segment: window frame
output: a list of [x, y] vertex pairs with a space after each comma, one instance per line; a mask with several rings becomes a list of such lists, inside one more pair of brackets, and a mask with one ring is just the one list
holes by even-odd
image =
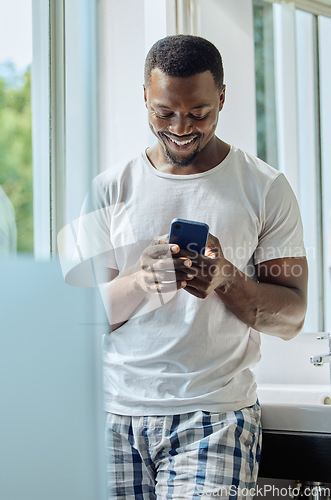
[[37, 260], [48, 259], [50, 255], [50, 175], [49, 166], [50, 156], [49, 152], [50, 136], [49, 102], [50, 86], [49, 59], [49, 13], [49, 3], [41, 0], [32, 0], [33, 55], [33, 60], [31, 69], [32, 129], [33, 169], [33, 207], [34, 229], [34, 255]]
[[[323, 108], [322, 94], [326, 100], [325, 82], [321, 77], [321, 62], [320, 47], [321, 41], [319, 25], [321, 19], [314, 10], [308, 14], [307, 7], [303, 13], [298, 2], [287, 2], [281, 3], [262, 0], [260, 2], [273, 3], [273, 17], [275, 68], [275, 90], [277, 131], [278, 167], [288, 178], [301, 206], [305, 229], [305, 237], [310, 270], [309, 291], [309, 307], [303, 333], [315, 331], [323, 331], [330, 328], [327, 305], [331, 292], [331, 281], [326, 260], [327, 246], [327, 239], [330, 239], [330, 230], [325, 219], [330, 211], [330, 203], [327, 198], [327, 189], [326, 154], [322, 154], [326, 147], [323, 132], [330, 126], [328, 118], [324, 113], [324, 123], [320, 116]], [[306, 29], [304, 38], [299, 30]], [[306, 47], [301, 47], [303, 40]]]
[[292, 4], [296, 8], [318, 16], [322, 16], [331, 17], [331, 6], [329, 0], [262, 0], [269, 3], [277, 4], [275, 3], [280, 3], [284, 5], [288, 4]]
[[[34, 255], [37, 260], [46, 260], [57, 256], [57, 235], [66, 223], [79, 216], [79, 210], [91, 180], [97, 173], [98, 158], [97, 135], [97, 1], [87, 1], [71, 0], [70, 4], [64, 0], [32, 0], [33, 39], [32, 90], [32, 118], [34, 213]], [[68, 72], [74, 81], [68, 80]]]

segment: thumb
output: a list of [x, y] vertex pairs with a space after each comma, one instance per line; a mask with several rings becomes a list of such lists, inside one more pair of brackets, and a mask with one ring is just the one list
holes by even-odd
[[207, 246], [206, 244], [205, 254], [207, 257], [214, 258], [218, 257], [221, 253], [222, 252], [220, 243], [218, 239], [214, 235], [210, 234], [209, 233], [208, 239]]

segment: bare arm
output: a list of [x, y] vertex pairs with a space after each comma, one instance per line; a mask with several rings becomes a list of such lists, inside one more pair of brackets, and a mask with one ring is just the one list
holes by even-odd
[[186, 290], [197, 297], [204, 298], [215, 291], [227, 307], [242, 321], [256, 330], [288, 340], [292, 338], [299, 333], [303, 326], [307, 304], [307, 280], [308, 274], [306, 257], [277, 259], [264, 262], [256, 267], [258, 282], [251, 279], [239, 270], [231, 263], [225, 259], [217, 239], [210, 234], [209, 252], [193, 263], [191, 271], [196, 277], [187, 285]]
[[120, 275], [117, 270], [111, 269], [106, 270], [107, 278], [104, 282], [99, 283], [99, 288], [100, 292], [111, 328], [111, 331], [114, 331], [121, 326], [132, 316], [139, 306], [144, 300], [146, 295], [143, 289], [139, 287], [136, 278], [137, 269], [133, 267], [127, 270], [127, 272]]
[[176, 253], [180, 251], [178, 245], [168, 245], [168, 234], [156, 238], [145, 250], [138, 261], [130, 268], [120, 274], [115, 269], [107, 269], [105, 274], [105, 269], [98, 270], [97, 275], [100, 291], [111, 327], [111, 331], [116, 330], [131, 318], [151, 295], [173, 293], [177, 290], [186, 286], [191, 262], [187, 257], [176, 258]]
[[300, 332], [303, 326], [306, 311], [307, 301], [306, 285], [307, 281], [307, 263], [305, 258], [288, 258], [268, 261], [257, 267], [258, 283], [252, 280], [232, 266], [233, 270], [233, 278], [225, 285], [218, 287], [215, 291], [229, 309], [240, 319], [248, 325], [261, 332], [288, 340]]

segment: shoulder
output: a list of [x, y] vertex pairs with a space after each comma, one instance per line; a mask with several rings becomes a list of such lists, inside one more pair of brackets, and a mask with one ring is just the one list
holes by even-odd
[[130, 176], [133, 171], [137, 172], [143, 165], [142, 154], [128, 160], [124, 160], [111, 165], [106, 169], [101, 172], [94, 178], [93, 183], [98, 186], [107, 185], [112, 184], [110, 183], [118, 182], [124, 177]]
[[94, 199], [100, 202], [102, 201], [106, 203], [114, 202], [118, 198], [118, 193], [122, 190], [124, 186], [128, 184], [133, 176], [138, 177], [143, 168], [143, 159], [141, 154], [131, 159], [118, 162], [113, 164], [98, 174], [92, 181], [90, 190]]
[[261, 179], [263, 183], [273, 182], [273, 181], [282, 174], [278, 170], [252, 154], [242, 150], [232, 145], [233, 161], [238, 165], [238, 169], [242, 172], [247, 176], [252, 176], [257, 179]]
[[281, 183], [286, 180], [283, 174], [279, 171], [262, 160], [250, 153], [244, 151], [232, 145], [231, 170], [231, 174], [235, 183], [249, 199], [261, 206], [268, 193], [274, 184], [278, 184], [279, 179]]

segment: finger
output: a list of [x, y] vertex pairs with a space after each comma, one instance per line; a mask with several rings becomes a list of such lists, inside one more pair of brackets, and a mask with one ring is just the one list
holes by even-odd
[[177, 281], [176, 274], [174, 270], [170, 271], [161, 271], [163, 272], [153, 270], [153, 272], [149, 275], [148, 279], [151, 284], [154, 282], [155, 283], [160, 283], [158, 284], [165, 283], [174, 283]]
[[154, 280], [159, 283], [175, 282], [175, 281], [179, 282], [184, 281], [190, 281], [194, 279], [194, 275], [179, 271], [173, 272], [175, 271], [167, 271], [165, 272], [153, 272], [153, 280]]
[[186, 287], [187, 283], [186, 281], [181, 281], [181, 282], [161, 283], [155, 283], [150, 286], [150, 290], [155, 293], [170, 293]]
[[176, 254], [176, 257], [188, 258], [194, 260], [198, 258], [201, 254], [198, 253], [200, 252], [195, 251], [191, 251], [186, 249], [180, 248], [178, 254]]
[[206, 293], [201, 291], [202, 290], [197, 289], [192, 286], [188, 284], [187, 285], [184, 290], [191, 294], [195, 296], [196, 297], [200, 298], [204, 298], [208, 295]]
[[215, 260], [209, 259], [208, 265], [201, 267], [196, 267], [193, 265], [187, 272], [195, 277], [194, 284], [195, 286], [203, 288], [209, 287], [212, 282], [217, 279], [221, 271], [218, 265], [211, 263], [216, 261]]
[[196, 277], [192, 274], [186, 273], [187, 272], [176, 271], [176, 280], [179, 281], [191, 281]]
[[187, 274], [185, 275], [192, 275], [190, 276], [194, 277], [198, 276], [199, 272], [199, 268], [195, 267], [192, 263], [192, 266], [190, 267], [181, 267], [180, 270], [181, 271], [185, 273]]
[[210, 234], [209, 234], [207, 243], [205, 251], [205, 255], [211, 258], [214, 258], [219, 257], [222, 255], [222, 251], [220, 243], [218, 239], [214, 235]]
[[153, 245], [164, 244], [169, 244], [169, 234], [163, 234], [165, 235], [158, 236], [153, 239], [152, 242]]
[[175, 268], [178, 269], [186, 270], [191, 268], [192, 266], [192, 260], [186, 257], [182, 257], [178, 258], [172, 258], [174, 265]]
[[192, 265], [192, 261], [189, 259], [184, 258], [180, 259], [168, 258], [166, 255], [164, 258], [160, 259], [153, 259], [149, 260], [148, 264], [155, 270], [159, 271], [164, 270], [164, 271], [168, 270], [172, 270], [176, 269], [180, 270], [185, 270], [189, 269]]
[[174, 251], [171, 247], [174, 245], [164, 244], [156, 244], [149, 246], [146, 250], [146, 252], [148, 256], [154, 259], [161, 258], [168, 256], [170, 257]]
[[218, 244], [219, 246], [219, 241], [217, 237], [211, 233], [209, 231], [208, 238], [208, 243], [209, 241], [213, 244]]
[[[197, 252], [193, 252], [185, 249], [180, 249], [179, 253], [175, 255], [177, 256], [175, 257], [186, 259], [184, 258], [191, 260], [194, 265], [200, 266], [206, 257], [209, 258], [211, 257], [206, 253], [208, 250], [210, 254], [211, 253], [211, 249], [206, 246], [206, 247], [205, 254], [201, 254]], [[216, 252], [213, 251], [212, 256], [211, 254], [212, 259], [216, 257]]]

